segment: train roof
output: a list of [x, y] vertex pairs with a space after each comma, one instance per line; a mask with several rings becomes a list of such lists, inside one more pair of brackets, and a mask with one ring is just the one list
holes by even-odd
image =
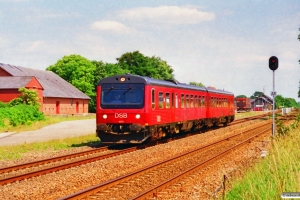
[[125, 74], [121, 75], [117, 75], [101, 79], [98, 84], [99, 86], [103, 83], [118, 83], [122, 82], [131, 83], [142, 83], [148, 85], [152, 85], [168, 87], [185, 89], [201, 91], [205, 91], [211, 93], [217, 93], [222, 94], [233, 95], [233, 93], [227, 91], [216, 89], [209, 88], [186, 84], [184, 83], [180, 83], [174, 80], [160, 80], [148, 77], [136, 75], [128, 74]]

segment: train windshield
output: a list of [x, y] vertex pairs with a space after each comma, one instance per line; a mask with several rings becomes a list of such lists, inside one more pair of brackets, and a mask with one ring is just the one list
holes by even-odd
[[144, 106], [144, 84], [128, 84], [120, 83], [116, 84], [108, 83], [110, 84], [106, 83], [101, 85], [101, 107], [104, 108], [143, 108]]

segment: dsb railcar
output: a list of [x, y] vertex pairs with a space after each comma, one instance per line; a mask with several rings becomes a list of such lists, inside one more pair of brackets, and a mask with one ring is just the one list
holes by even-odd
[[210, 126], [222, 124], [226, 125], [234, 120], [234, 95], [229, 92], [184, 84], [172, 81], [157, 80], [152, 78], [126, 74], [128, 75], [122, 75], [114, 76], [102, 79], [98, 84], [97, 88], [96, 119], [96, 128], [97, 136], [105, 143], [141, 143], [147, 140], [154, 140], [174, 134], [191, 130], [198, 130], [204, 126]]
[[251, 110], [251, 99], [249, 98], [237, 98], [235, 99], [236, 103], [236, 106], [237, 112], [241, 112], [243, 111], [247, 112]]

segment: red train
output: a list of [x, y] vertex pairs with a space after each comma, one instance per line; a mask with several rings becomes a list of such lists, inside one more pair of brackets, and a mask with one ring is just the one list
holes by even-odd
[[236, 106], [237, 112], [241, 112], [243, 111], [247, 112], [251, 110], [252, 109], [251, 106], [251, 99], [249, 98], [235, 98], [236, 104]]
[[98, 84], [97, 89], [96, 126], [97, 136], [105, 143], [141, 143], [148, 140], [154, 140], [182, 132], [193, 130], [199, 130], [204, 126], [210, 126], [222, 124], [226, 125], [234, 120], [234, 94], [225, 91], [179, 83], [172, 81], [157, 80], [152, 78], [133, 75], [119, 75], [102, 79]]

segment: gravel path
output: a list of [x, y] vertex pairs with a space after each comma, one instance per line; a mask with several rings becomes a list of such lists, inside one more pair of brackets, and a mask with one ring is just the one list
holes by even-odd
[[0, 133], [0, 146], [14, 145], [26, 143], [31, 143], [35, 142], [46, 141], [56, 139], [61, 139], [71, 137], [75, 137], [83, 135], [95, 134], [96, 123], [95, 119], [88, 119], [86, 120], [78, 120], [62, 122], [44, 127], [38, 130], [32, 131], [28, 131], [19, 133], [11, 132], [4, 133]]

